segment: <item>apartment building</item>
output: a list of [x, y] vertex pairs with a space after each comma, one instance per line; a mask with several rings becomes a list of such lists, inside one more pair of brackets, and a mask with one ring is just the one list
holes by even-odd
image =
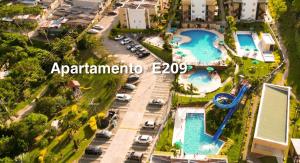
[[129, 0], [129, 1], [125, 3], [122, 7], [119, 8], [119, 16], [120, 24], [122, 28], [137, 29], [142, 29], [155, 28], [157, 24], [153, 21], [153, 17], [154, 17], [158, 15], [158, 11], [161, 10], [161, 1], [153, 0], [144, 0], [140, 1], [136, 0]]
[[218, 14], [217, 0], [183, 0], [182, 3], [183, 22], [194, 21], [213, 21], [215, 16]]
[[236, 19], [241, 20], [263, 20], [264, 18], [265, 12], [266, 14], [268, 0], [228, 0], [224, 3], [227, 8], [228, 8], [229, 14], [230, 15], [235, 17]]

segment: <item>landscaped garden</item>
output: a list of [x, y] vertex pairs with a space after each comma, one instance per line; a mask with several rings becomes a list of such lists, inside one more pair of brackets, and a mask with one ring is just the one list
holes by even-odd
[[[61, 77], [59, 74], [52, 74], [48, 72], [51, 68], [52, 61], [60, 61], [61, 63], [72, 64], [88, 63], [93, 64], [106, 64], [112, 62], [106, 57], [110, 54], [104, 49], [99, 40], [89, 36], [84, 37], [83, 41], [77, 43], [79, 52], [69, 52], [75, 44], [74, 39], [68, 36], [68, 38], [57, 39], [49, 45], [52, 49], [51, 52], [33, 47], [26, 38], [17, 34], [11, 34], [5, 33], [1, 35], [3, 41], [2, 44], [3, 55], [1, 60], [4, 64], [9, 57], [10, 66], [15, 66], [7, 68], [12, 72], [5, 80], [0, 80], [2, 83], [0, 88], [6, 94], [2, 94], [1, 100], [7, 103], [6, 107], [13, 111], [14, 103], [18, 100], [21, 102], [28, 95], [37, 95], [44, 86], [48, 87], [43, 97], [38, 98], [34, 109], [34, 113], [30, 114], [20, 121], [14, 122], [9, 126], [5, 125], [1, 125], [1, 132], [3, 136], [0, 138], [1, 147], [10, 146], [10, 148], [0, 148], [0, 155], [11, 156], [4, 159], [9, 160], [13, 159], [21, 153], [24, 153], [20, 159], [31, 162], [43, 161], [48, 162], [69, 162], [78, 159], [82, 154], [84, 150], [91, 140], [96, 129], [104, 127], [99, 125], [98, 121], [102, 121], [108, 108], [111, 103], [116, 91], [121, 85], [123, 80], [121, 75], [106, 74], [100, 75], [89, 75], [85, 74], [81, 75]], [[80, 84], [80, 93], [77, 94], [68, 86], [71, 80], [77, 80]], [[19, 96], [14, 95], [14, 88], [19, 87], [18, 83], [29, 86], [24, 88], [24, 90], [20, 89], [23, 93]], [[51, 125], [53, 121], [60, 121], [59, 129], [52, 128]], [[14, 47], [15, 51], [5, 50], [7, 44]], [[8, 118], [1, 117], [1, 121], [5, 122]], [[10, 115], [10, 110], [6, 110], [6, 115]], [[14, 81], [14, 87], [8, 85]], [[101, 54], [96, 57], [92, 54]], [[21, 70], [23, 75], [18, 75]], [[35, 61], [38, 56], [39, 62]], [[95, 105], [90, 105], [92, 101]]]

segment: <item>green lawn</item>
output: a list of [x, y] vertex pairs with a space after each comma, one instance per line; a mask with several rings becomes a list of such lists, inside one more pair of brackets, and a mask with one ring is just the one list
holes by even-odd
[[146, 43], [144, 42], [140, 43], [146, 48], [156, 55], [156, 56], [160, 58], [164, 61], [168, 63], [172, 63], [172, 52], [170, 51], [165, 50], [154, 46]]
[[206, 96], [202, 98], [196, 97], [192, 97], [188, 95], [184, 96], [185, 95], [179, 95], [175, 96], [173, 100], [178, 101], [178, 104], [182, 105], [195, 104], [202, 104], [207, 102], [213, 99], [216, 94], [223, 92], [227, 92], [231, 89], [233, 85], [231, 81], [224, 86], [213, 92], [206, 94]]
[[282, 16], [282, 20], [281, 18], [279, 22], [280, 24], [280, 33], [281, 35], [286, 48], [288, 49], [289, 66], [289, 72], [288, 78], [287, 80], [289, 86], [290, 84], [293, 88], [292, 91], [298, 96], [300, 96], [300, 63], [300, 33], [299, 29], [297, 32], [296, 24], [299, 23], [299, 17], [297, 21], [296, 15], [293, 11], [293, 10], [290, 4], [288, 2], [288, 9], [286, 14]]
[[167, 123], [164, 128], [157, 142], [155, 150], [158, 151], [165, 151], [169, 152], [171, 149], [172, 145], [172, 141], [174, 126], [174, 120], [170, 117], [167, 122]]

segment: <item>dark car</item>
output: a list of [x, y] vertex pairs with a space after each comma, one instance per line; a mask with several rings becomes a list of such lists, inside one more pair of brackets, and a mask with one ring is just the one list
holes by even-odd
[[111, 132], [107, 130], [100, 130], [102, 131], [97, 131], [96, 134], [96, 138], [103, 138], [108, 139], [112, 137], [112, 132]]
[[118, 14], [114, 11], [111, 11], [106, 14], [109, 16], [114, 16]]
[[133, 74], [129, 76], [127, 80], [127, 83], [135, 82], [135, 81], [139, 80], [139, 75], [135, 74]]
[[150, 52], [144, 51], [146, 52], [143, 52], [139, 54], [138, 55], [139, 58], [144, 58], [150, 55]]
[[90, 145], [85, 149], [85, 154], [88, 155], [101, 155], [102, 154], [102, 150], [101, 150], [100, 146]]
[[138, 152], [132, 151], [134, 152], [129, 152], [127, 155], [127, 159], [130, 160], [139, 161], [137, 162], [142, 162], [142, 160], [144, 156], [144, 154], [140, 152]]

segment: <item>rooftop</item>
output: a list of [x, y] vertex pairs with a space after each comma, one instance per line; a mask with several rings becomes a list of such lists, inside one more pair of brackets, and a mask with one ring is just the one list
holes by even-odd
[[126, 2], [125, 2], [123, 6], [121, 7], [124, 8], [137, 9], [150, 8], [154, 8], [156, 5], [158, 1], [159, 0], [130, 0]]
[[276, 44], [275, 43], [275, 42], [272, 37], [271, 34], [267, 33], [263, 33], [262, 36], [262, 40], [266, 43], [272, 45]]
[[291, 142], [294, 148], [297, 155], [300, 155], [300, 139], [297, 139], [293, 138], [292, 137]]
[[287, 144], [288, 140], [288, 123], [289, 117], [288, 112], [289, 114], [290, 87], [287, 87], [264, 83], [263, 87], [262, 94], [256, 126], [255, 133], [254, 137], [256, 138], [274, 142], [282, 144]]

